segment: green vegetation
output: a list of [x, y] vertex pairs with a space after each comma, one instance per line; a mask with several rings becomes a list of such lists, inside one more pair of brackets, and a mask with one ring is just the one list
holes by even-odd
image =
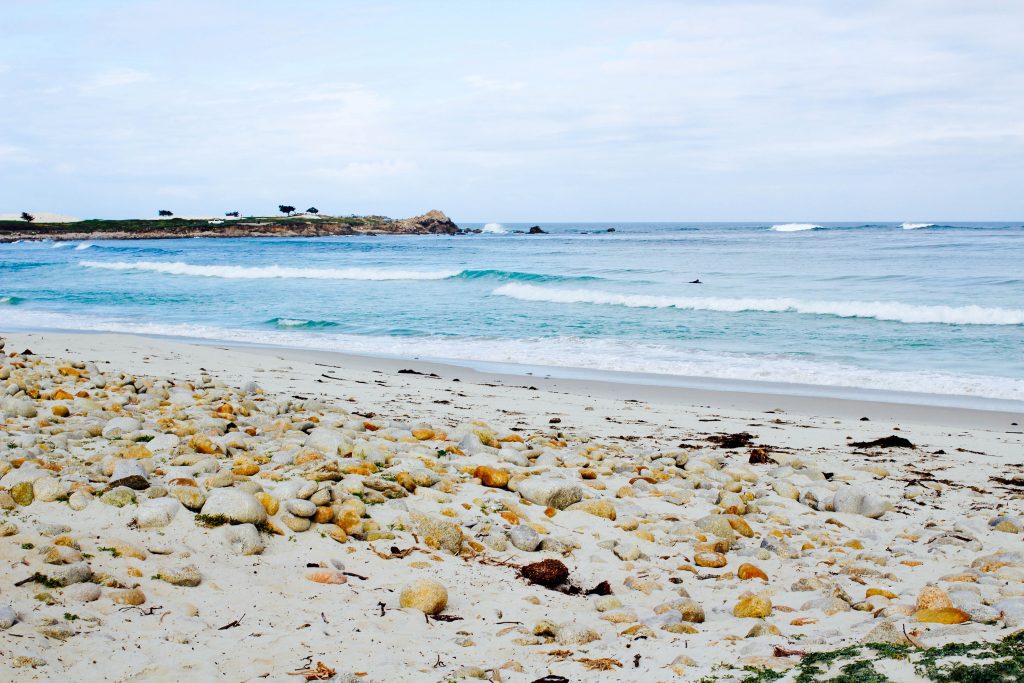
[[184, 232], [199, 230], [207, 231], [230, 230], [236, 228], [277, 228], [281, 229], [311, 227], [328, 229], [335, 226], [370, 227], [387, 224], [391, 220], [381, 216], [349, 217], [333, 217], [312, 220], [302, 216], [288, 217], [248, 217], [211, 224], [210, 219], [189, 219], [173, 217], [164, 217], [156, 219], [120, 219], [116, 220], [92, 219], [69, 223], [28, 222], [23, 220], [0, 220], [0, 236], [4, 231], [43, 233], [58, 236], [62, 233], [108, 232]]
[[804, 656], [795, 669], [782, 673], [766, 669], [747, 668], [748, 676], [741, 679], [741, 683], [770, 683], [783, 680], [795, 683], [896, 683], [875, 668], [875, 664], [886, 660], [901, 661], [911, 665], [917, 675], [936, 683], [1013, 683], [1024, 680], [1024, 631], [1019, 631], [998, 642], [951, 643], [943, 646], [919, 649], [908, 646], [876, 643], [852, 646], [828, 652], [811, 653]]
[[224, 515], [208, 515], [199, 513], [195, 515], [195, 520], [196, 524], [202, 526], [210, 528], [221, 526], [229, 523], [231, 521]]

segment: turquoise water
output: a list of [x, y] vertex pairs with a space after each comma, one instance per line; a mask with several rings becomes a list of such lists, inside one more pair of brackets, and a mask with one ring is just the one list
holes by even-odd
[[1024, 223], [955, 224], [926, 226], [837, 224], [775, 226], [768, 224], [541, 224], [551, 235], [530, 236], [512, 233], [532, 224], [487, 225], [485, 234], [458, 236], [55, 242], [0, 244], [0, 329], [71, 329], [117, 331], [295, 346], [359, 353], [824, 385], [1024, 400]]

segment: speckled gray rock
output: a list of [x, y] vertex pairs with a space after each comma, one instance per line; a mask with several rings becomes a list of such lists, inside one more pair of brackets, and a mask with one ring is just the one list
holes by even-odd
[[521, 497], [535, 504], [562, 510], [583, 499], [583, 492], [580, 486], [565, 480], [545, 477], [529, 477], [519, 482], [517, 491]]
[[160, 528], [169, 525], [174, 518], [181, 506], [177, 499], [164, 497], [165, 498], [150, 499], [143, 501], [139, 506], [136, 512], [136, 520], [139, 528]]
[[246, 556], [261, 554], [266, 547], [256, 527], [252, 524], [242, 524], [240, 525], [233, 525], [224, 527], [222, 533], [226, 543], [234, 549], [238, 554]]
[[312, 517], [316, 511], [316, 506], [312, 501], [300, 499], [288, 499], [283, 502], [283, 506], [286, 511], [294, 515], [301, 517]]
[[0, 605], [0, 630], [5, 630], [13, 626], [18, 620], [17, 614], [11, 605]]
[[46, 569], [40, 572], [45, 578], [47, 583], [51, 583], [61, 587], [66, 587], [71, 585], [88, 581], [92, 576], [92, 571], [86, 562], [79, 562], [61, 566], [47, 566]]
[[523, 524], [513, 527], [509, 534], [509, 539], [515, 547], [527, 552], [535, 551], [542, 541], [541, 536], [532, 528]]

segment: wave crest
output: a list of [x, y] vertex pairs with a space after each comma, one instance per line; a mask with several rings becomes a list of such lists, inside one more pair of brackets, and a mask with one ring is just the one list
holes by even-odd
[[937, 227], [932, 223], [913, 223], [905, 222], [901, 224], [902, 229], [906, 230], [923, 229], [921, 228]]
[[310, 320], [291, 318], [277, 317], [266, 322], [277, 327], [288, 329], [320, 329], [324, 328], [337, 327], [339, 324], [333, 321], [319, 320]]
[[482, 229], [482, 233], [495, 234], [507, 234], [508, 231], [504, 228], [502, 224], [498, 223], [487, 223]]
[[805, 223], [787, 223], [785, 224], [776, 224], [770, 227], [772, 231], [785, 232], [792, 232], [812, 230], [823, 229], [823, 226], [815, 224]]
[[813, 301], [785, 298], [701, 298], [634, 295], [594, 290], [544, 288], [533, 285], [510, 283], [494, 290], [491, 294], [527, 301], [558, 303], [583, 303], [641, 308], [669, 308], [726, 312], [749, 312], [794, 313], [852, 318], [865, 318], [913, 324], [988, 325], [1024, 325], [1024, 309], [1009, 309], [974, 306], [959, 307], [909, 304], [900, 302], [874, 301]]
[[23, 299], [15, 296], [0, 296], [0, 305], [17, 305], [23, 302]]

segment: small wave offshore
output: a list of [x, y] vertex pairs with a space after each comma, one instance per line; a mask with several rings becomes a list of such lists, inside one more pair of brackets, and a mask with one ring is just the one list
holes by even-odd
[[482, 233], [493, 234], [506, 234], [509, 232], [499, 223], [487, 223], [482, 229]]
[[0, 305], [17, 305], [23, 302], [22, 298], [14, 296], [0, 296]]
[[911, 230], [927, 228], [932, 227], [936, 227], [936, 225], [932, 223], [915, 223], [905, 222], [901, 224], [901, 228], [905, 230]]
[[322, 320], [311, 320], [281, 317], [277, 317], [267, 321], [270, 324], [283, 329], [322, 329], [336, 327], [340, 324], [334, 321]]
[[787, 298], [757, 298], [673, 297], [625, 294], [596, 290], [547, 288], [533, 285], [510, 283], [493, 290], [492, 294], [526, 301], [569, 304], [576, 303], [623, 306], [637, 308], [667, 308], [729, 312], [797, 313], [852, 318], [864, 318], [913, 324], [988, 325], [1024, 325], [1024, 309], [1010, 309], [975, 306], [950, 306], [922, 305], [883, 301], [818, 301]]
[[813, 230], [823, 229], [823, 226], [809, 223], [788, 223], [784, 224], [776, 224], [770, 227], [771, 231], [784, 232], [795, 232]]

